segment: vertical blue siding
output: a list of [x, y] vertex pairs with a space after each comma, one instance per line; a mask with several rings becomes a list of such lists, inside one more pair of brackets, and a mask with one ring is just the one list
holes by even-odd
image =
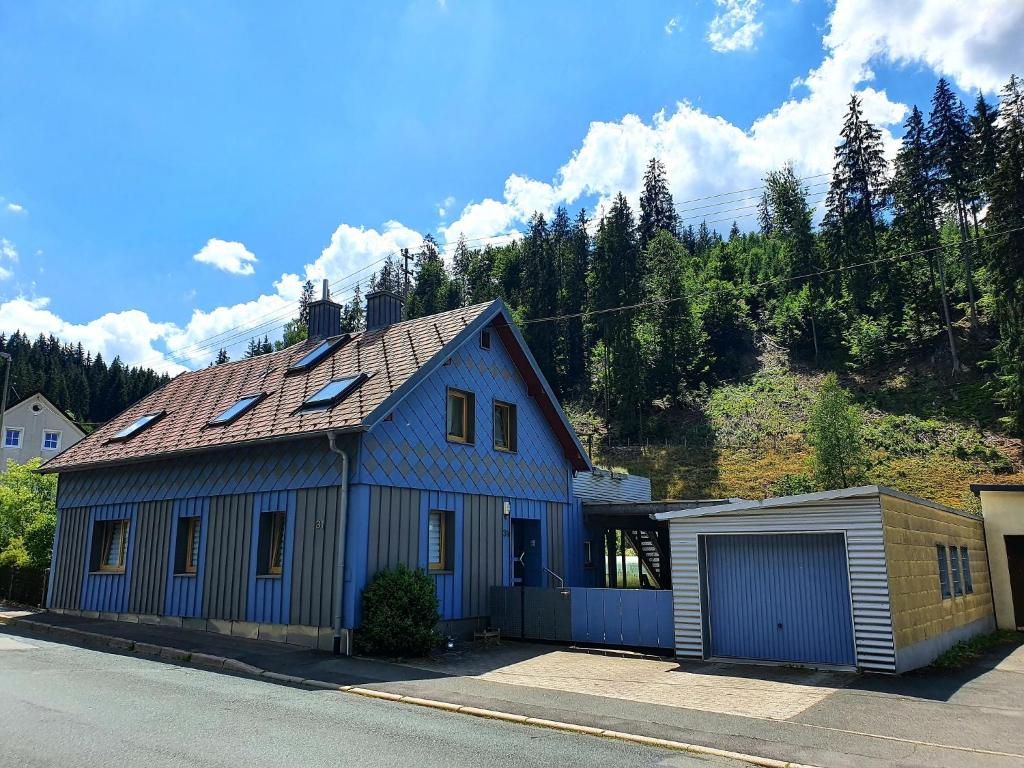
[[[164, 615], [188, 617], [199, 617], [203, 615], [203, 587], [205, 576], [208, 526], [209, 522], [209, 497], [196, 499], [180, 499], [175, 501], [172, 519], [171, 540], [167, 573], [168, 582]], [[197, 517], [201, 518], [200, 529], [199, 558], [196, 575], [175, 575], [174, 554], [177, 550], [178, 520], [186, 517]]]
[[367, 576], [370, 520], [370, 486], [357, 484], [350, 487], [349, 492], [345, 551], [343, 612], [344, 610], [344, 627], [349, 628], [357, 628], [361, 614], [361, 593], [366, 583]]
[[671, 590], [640, 590], [589, 588], [573, 588], [571, 592], [571, 639], [576, 642], [635, 647], [672, 649], [674, 645], [673, 606]]
[[[92, 508], [86, 532], [88, 543], [85, 561], [79, 565], [83, 570], [81, 609], [85, 610], [109, 612], [127, 612], [128, 592], [134, 557], [136, 530], [136, 504], [112, 504]], [[123, 519], [130, 520], [124, 573], [90, 573], [89, 567], [92, 560], [93, 532], [96, 521]]]
[[[293, 491], [254, 494], [250, 523], [252, 527], [249, 562], [249, 580], [247, 598], [247, 621], [265, 623], [287, 623], [290, 611], [292, 567], [295, 533], [295, 507], [296, 495]], [[281, 576], [258, 576], [259, 522], [263, 512], [286, 512], [284, 551]]]
[[443, 620], [463, 619], [462, 607], [463, 603], [462, 591], [463, 585], [462, 573], [463, 565], [463, 495], [458, 493], [448, 493], [433, 491], [420, 494], [419, 545], [419, 567], [424, 570], [428, 570], [428, 547], [427, 525], [430, 510], [452, 511], [453, 516], [455, 540], [450, 547], [454, 562], [450, 571], [430, 574], [435, 582], [439, 603], [439, 611]]
[[716, 656], [790, 662], [854, 665], [855, 659], [845, 543], [842, 534], [719, 535], [706, 537], [706, 582], [711, 655]]

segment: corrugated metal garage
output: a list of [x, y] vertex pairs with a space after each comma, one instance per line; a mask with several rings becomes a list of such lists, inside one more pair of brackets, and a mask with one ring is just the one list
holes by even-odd
[[682, 658], [735, 659], [855, 668], [883, 672], [900, 672], [926, 664], [956, 642], [993, 627], [981, 518], [885, 488], [870, 486], [756, 501], [739, 501], [654, 514], [656, 520], [669, 522], [676, 654]]

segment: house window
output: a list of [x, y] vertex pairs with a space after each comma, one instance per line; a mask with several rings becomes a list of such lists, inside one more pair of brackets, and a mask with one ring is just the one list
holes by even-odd
[[965, 545], [960, 548], [960, 553], [962, 568], [962, 576], [965, 594], [973, 594], [973, 579], [970, 566], [969, 553]]
[[937, 544], [936, 549], [938, 565], [940, 590], [942, 599], [950, 598], [952, 595], [950, 588], [948, 570], [948, 560], [945, 546], [941, 544]]
[[285, 534], [286, 512], [262, 512], [260, 518], [258, 548], [258, 576], [278, 576], [282, 575], [285, 546]]
[[21, 442], [22, 428], [5, 428], [4, 435], [4, 447], [15, 449], [20, 448]]
[[125, 569], [127, 542], [129, 520], [125, 519], [97, 521], [94, 526], [93, 538], [91, 572], [124, 573]]
[[447, 437], [449, 441], [468, 444], [474, 442], [474, 423], [475, 397], [473, 393], [455, 389], [447, 389], [447, 412], [446, 416], [447, 428]]
[[45, 431], [43, 436], [42, 449], [45, 450], [59, 451], [61, 439], [61, 431]]
[[954, 596], [962, 596], [963, 592], [960, 571], [960, 561], [958, 555], [958, 549], [955, 545], [951, 545], [948, 549], [949, 553], [950, 565], [952, 580], [953, 592]]
[[491, 334], [490, 330], [485, 329], [480, 332], [480, 347], [485, 350], [491, 350]]
[[428, 567], [430, 571], [448, 571], [453, 569], [452, 550], [453, 552], [451, 532], [453, 528], [452, 521], [453, 512], [449, 511], [433, 510], [429, 512], [428, 525]]
[[517, 451], [517, 410], [514, 404], [498, 401], [494, 402], [494, 448], [500, 451], [513, 452]]
[[199, 560], [201, 533], [201, 517], [183, 517], [178, 519], [175, 559], [175, 573], [181, 575], [193, 575], [197, 573]]
[[593, 567], [592, 544], [591, 540], [585, 540], [583, 543], [583, 558], [584, 566], [589, 567]]

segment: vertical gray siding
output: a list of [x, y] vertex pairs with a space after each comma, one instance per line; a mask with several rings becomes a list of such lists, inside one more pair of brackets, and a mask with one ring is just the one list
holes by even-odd
[[164, 602], [167, 579], [172, 509], [172, 501], [141, 503], [138, 508], [135, 538], [135, 552], [133, 560], [128, 605], [128, 612], [146, 614], [160, 614], [164, 612]]
[[701, 658], [704, 654], [700, 568], [698, 562], [698, 534], [817, 532], [845, 532], [857, 663], [861, 668], [888, 672], [895, 671], [895, 656], [880, 503], [878, 496], [864, 498], [850, 498], [775, 509], [728, 513], [704, 517], [678, 518], [670, 522], [676, 655]]
[[331, 625], [333, 620], [335, 563], [338, 515], [341, 498], [339, 486], [298, 491], [296, 501], [289, 623], [325, 627]]
[[60, 510], [58, 514], [57, 549], [53, 568], [50, 607], [78, 610], [80, 606], [82, 581], [90, 531], [88, 531], [89, 509], [79, 507]]
[[209, 529], [206, 539], [206, 563], [204, 577], [204, 617], [240, 621], [246, 619], [247, 591], [251, 539], [253, 498], [251, 494], [214, 497], [210, 502]]
[[373, 486], [370, 493], [370, 519], [368, 544], [367, 577], [372, 578], [378, 571], [393, 568], [401, 563], [414, 570], [418, 566], [420, 530], [420, 492], [413, 489]]
[[[547, 508], [548, 558], [548, 568], [560, 577], [565, 578], [564, 518], [564, 504], [549, 502]], [[549, 586], [558, 586], [558, 582], [548, 574], [544, 574], [548, 577]]]
[[465, 495], [463, 511], [462, 618], [468, 618], [487, 615], [489, 611], [489, 591], [491, 587], [501, 585], [503, 574], [503, 499], [497, 497], [477, 495]]

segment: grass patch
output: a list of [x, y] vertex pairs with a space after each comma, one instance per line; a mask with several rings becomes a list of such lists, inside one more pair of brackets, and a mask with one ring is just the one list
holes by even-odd
[[940, 669], [960, 669], [969, 665], [986, 653], [1000, 646], [1024, 644], [1024, 633], [1007, 630], [999, 630], [992, 633], [981, 635], [959, 642], [939, 656], [932, 662], [931, 666]]

